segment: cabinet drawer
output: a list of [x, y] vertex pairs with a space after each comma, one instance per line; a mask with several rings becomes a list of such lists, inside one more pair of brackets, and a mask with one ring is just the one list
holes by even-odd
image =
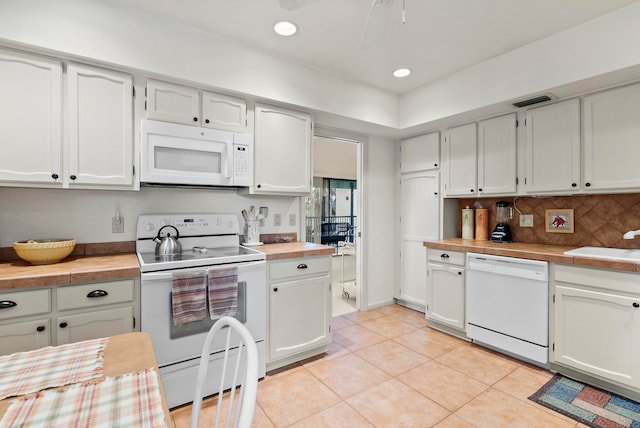
[[456, 265], [463, 266], [465, 265], [465, 253], [463, 252], [446, 250], [434, 249], [428, 249], [427, 256], [429, 261]]
[[4, 293], [0, 294], [0, 320], [5, 319], [45, 313], [50, 312], [50, 289], [40, 289], [38, 290], [24, 291]]
[[330, 273], [331, 265], [331, 256], [324, 256], [322, 257], [317, 257], [299, 258], [281, 261], [274, 261], [269, 263], [269, 280], [275, 280], [296, 277], [326, 274]]
[[59, 287], [57, 290], [57, 306], [58, 310], [65, 310], [83, 308], [105, 305], [123, 302], [133, 301], [134, 297], [134, 279], [129, 279], [102, 283], [97, 283]]

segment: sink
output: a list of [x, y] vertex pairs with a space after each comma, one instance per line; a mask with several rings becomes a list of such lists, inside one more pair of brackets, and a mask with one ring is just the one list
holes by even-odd
[[564, 252], [565, 255], [589, 257], [599, 258], [612, 260], [631, 261], [640, 261], [640, 250], [636, 249], [624, 249], [600, 247], [593, 247], [585, 246], [587, 247], [582, 247], [572, 250]]

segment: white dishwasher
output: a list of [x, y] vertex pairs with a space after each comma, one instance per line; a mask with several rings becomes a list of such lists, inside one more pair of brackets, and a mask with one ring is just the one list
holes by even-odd
[[472, 253], [467, 253], [467, 286], [466, 333], [473, 341], [543, 366], [548, 366], [548, 262]]

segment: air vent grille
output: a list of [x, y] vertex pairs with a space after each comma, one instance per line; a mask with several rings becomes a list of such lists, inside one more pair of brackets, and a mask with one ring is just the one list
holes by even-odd
[[545, 95], [542, 95], [534, 97], [529, 99], [523, 100], [513, 103], [514, 106], [520, 108], [531, 105], [548, 101], [549, 101], [556, 98], [551, 95]]

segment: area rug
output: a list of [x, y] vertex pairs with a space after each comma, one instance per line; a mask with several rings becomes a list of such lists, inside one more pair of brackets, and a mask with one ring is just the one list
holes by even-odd
[[640, 403], [583, 383], [570, 379], [557, 373], [551, 380], [529, 398], [533, 401], [591, 427], [600, 428], [640, 428]]

